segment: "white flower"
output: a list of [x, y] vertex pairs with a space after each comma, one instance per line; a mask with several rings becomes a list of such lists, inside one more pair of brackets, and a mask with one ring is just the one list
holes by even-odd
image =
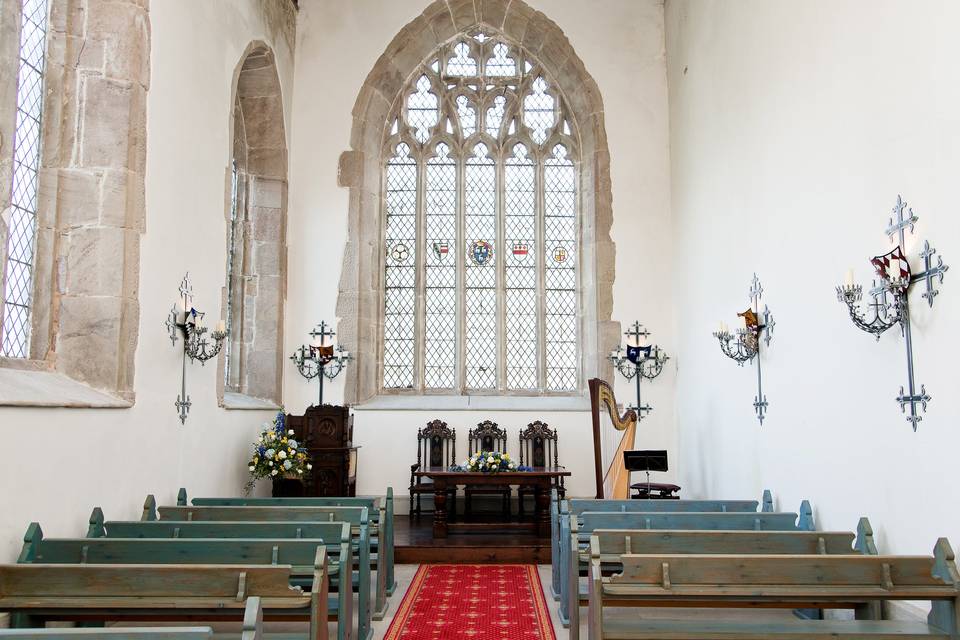
[[487, 460], [488, 463], [492, 463], [494, 462], [494, 458], [492, 455], [488, 457]]
[[258, 443], [262, 443], [264, 439], [262, 434], [257, 440]]
[[273, 458], [275, 454], [276, 453], [274, 449], [270, 448], [265, 451], [264, 456], [267, 458]]
[[311, 470], [312, 468], [312, 464], [308, 463], [306, 466], [308, 470]]
[[287, 452], [282, 450], [278, 453], [277, 457], [281, 460], [283, 460], [287, 458]]
[[291, 429], [287, 431], [288, 435], [294, 435], [294, 430]]
[[303, 469], [298, 469], [297, 472], [299, 474], [303, 474]]
[[272, 467], [274, 465], [273, 461], [269, 461], [268, 464], [268, 465]]
[[292, 463], [290, 460], [286, 460], [283, 464], [284, 469], [288, 470], [292, 467]]
[[288, 442], [288, 446], [292, 449], [296, 449], [298, 445], [297, 441], [291, 438]]
[[253, 471], [255, 470], [255, 467], [251, 465], [251, 466], [248, 467], [248, 470], [252, 472]]
[[275, 469], [271, 471], [271, 475], [275, 476], [276, 475], [278, 474], [278, 470], [276, 469]]

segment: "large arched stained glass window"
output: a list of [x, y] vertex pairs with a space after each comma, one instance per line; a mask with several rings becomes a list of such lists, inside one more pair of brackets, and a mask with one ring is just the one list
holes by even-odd
[[389, 125], [384, 153], [383, 314], [381, 386], [384, 390], [445, 393], [502, 392], [531, 393], [577, 391], [580, 383], [580, 352], [578, 344], [579, 250], [578, 148], [574, 126], [561, 98], [536, 60], [502, 38], [474, 32], [454, 40], [424, 62], [405, 87]]

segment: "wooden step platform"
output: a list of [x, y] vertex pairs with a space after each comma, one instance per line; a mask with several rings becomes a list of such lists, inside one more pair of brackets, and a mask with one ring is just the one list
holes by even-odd
[[[512, 531], [485, 530], [481, 533], [453, 533], [444, 539], [434, 539], [432, 533], [432, 513], [424, 513], [419, 518], [402, 515], [395, 515], [395, 562], [404, 564], [415, 563], [438, 564], [493, 564], [502, 563], [547, 564], [551, 563], [551, 547], [549, 538], [539, 538], [531, 533]], [[495, 522], [499, 516], [492, 514], [481, 514], [469, 521]], [[462, 514], [457, 521], [462, 521]]]

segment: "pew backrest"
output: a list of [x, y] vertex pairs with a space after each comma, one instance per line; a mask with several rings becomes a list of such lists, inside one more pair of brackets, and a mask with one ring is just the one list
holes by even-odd
[[159, 520], [198, 521], [230, 521], [307, 522], [347, 522], [355, 526], [363, 526], [369, 523], [368, 509], [364, 507], [267, 507], [243, 506], [159, 506], [157, 510]]
[[[649, 595], [716, 597], [754, 596], [763, 597], [809, 596], [831, 601], [881, 596], [885, 599], [943, 600], [956, 598], [960, 593], [956, 585], [939, 577], [935, 572], [937, 561], [933, 556], [889, 556], [839, 555], [830, 557], [785, 555], [733, 555], [665, 554], [651, 555], [623, 554], [621, 558], [622, 572], [609, 577], [605, 593], [642, 596]], [[592, 563], [599, 563], [599, 557], [592, 557]]]
[[637, 553], [646, 554], [740, 554], [744, 555], [765, 554], [822, 555], [857, 554], [854, 547], [855, 535], [851, 532], [760, 531], [748, 530], [735, 531], [683, 530], [621, 530], [597, 529], [592, 532], [591, 544], [595, 538], [603, 557]]
[[569, 499], [569, 512], [578, 515], [585, 512], [626, 512], [657, 513], [689, 512], [754, 513], [758, 512], [759, 502], [755, 500], [675, 500], [599, 499]]
[[347, 522], [331, 526], [327, 544], [323, 539], [203, 539], [169, 538], [152, 539], [138, 538], [45, 538], [38, 524], [33, 522], [28, 529], [18, 561], [22, 563], [55, 564], [129, 564], [230, 564], [291, 565], [301, 570], [307, 566], [312, 571], [318, 546], [326, 546], [328, 557], [350, 565], [350, 530]]
[[690, 530], [736, 530], [781, 531], [800, 530], [798, 526], [798, 514], [792, 513], [659, 513], [588, 512], [581, 515], [582, 522], [578, 527], [581, 537], [585, 537], [591, 532], [597, 529], [667, 529]]
[[76, 627], [70, 628], [4, 629], [0, 629], [0, 639], [33, 640], [207, 640], [213, 637], [213, 630], [209, 627], [122, 627], [92, 628]]
[[340, 522], [239, 522], [183, 521], [105, 521], [98, 507], [91, 516], [87, 535], [91, 538], [105, 537], [112, 538], [202, 538], [251, 539], [308, 539], [339, 540], [344, 523]]

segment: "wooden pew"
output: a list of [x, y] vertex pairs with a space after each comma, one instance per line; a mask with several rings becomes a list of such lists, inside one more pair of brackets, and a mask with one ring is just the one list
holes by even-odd
[[[333, 506], [302, 507], [214, 506], [157, 506], [153, 495], [148, 495], [144, 505], [141, 521], [164, 520], [176, 521], [245, 522], [254, 521], [277, 522], [307, 522], [340, 521], [350, 523], [352, 532], [358, 539], [358, 557], [360, 574], [360, 612], [372, 620], [374, 613], [370, 601], [372, 570], [369, 513], [367, 507]], [[386, 595], [386, 572], [377, 572], [377, 581], [374, 588], [376, 614], [381, 620], [387, 609]]]
[[[348, 523], [325, 523], [324, 537], [331, 542], [325, 543], [323, 539], [241, 539], [119, 538], [96, 537], [80, 538], [45, 538], [39, 523], [32, 523], [27, 530], [18, 563], [46, 564], [200, 564], [291, 565], [291, 584], [307, 588], [311, 586], [317, 547], [326, 547], [328, 586], [330, 591], [337, 590], [328, 604], [329, 617], [348, 628], [352, 626], [352, 598], [353, 556], [350, 539], [350, 528]], [[358, 633], [362, 639], [370, 629], [361, 623]], [[338, 628], [338, 638], [343, 636]]]
[[580, 545], [576, 520], [571, 521], [573, 529], [570, 536], [571, 554], [575, 554], [580, 561], [569, 563], [566, 591], [570, 599], [568, 603], [570, 640], [579, 638], [579, 609], [588, 603], [588, 592], [585, 584], [581, 588], [580, 575], [587, 575], [594, 545], [599, 551], [601, 566], [605, 574], [621, 571], [620, 556], [631, 553], [678, 555], [694, 554], [733, 555], [777, 554], [784, 555], [849, 555], [859, 553], [876, 555], [877, 551], [872, 538], [872, 530], [867, 518], [861, 518], [856, 536], [853, 532], [764, 531], [648, 530], [594, 530], [587, 550]]
[[[62, 565], [32, 564], [0, 565], [0, 611], [11, 612], [14, 627], [37, 627], [49, 620], [83, 620], [106, 621], [139, 620], [161, 622], [202, 619], [209, 620], [243, 619], [245, 637], [252, 638], [262, 614], [272, 618], [308, 621], [310, 640], [328, 640], [328, 579], [325, 547], [318, 547], [314, 564], [314, 574], [309, 593], [290, 585], [291, 567], [287, 565]], [[258, 616], [251, 615], [249, 599], [257, 596], [263, 609]], [[346, 625], [346, 638], [350, 638], [350, 625]]]
[[[803, 516], [796, 513], [745, 512], [657, 513], [618, 512], [586, 512], [579, 515], [582, 523], [578, 525], [578, 533], [581, 546], [585, 548], [593, 531], [597, 529], [667, 529], [690, 530], [737, 530], [774, 531], [813, 530], [812, 515]], [[561, 595], [559, 610], [559, 616], [564, 627], [569, 624], [569, 596], [565, 579], [560, 586]], [[569, 575], [571, 561], [570, 544], [562, 544], [560, 548], [559, 568], [563, 576]], [[569, 540], [571, 535], [570, 526], [577, 519], [573, 513], [560, 520], [560, 533], [564, 540]], [[802, 509], [810, 510], [809, 505], [805, 500]], [[652, 500], [648, 502], [668, 502]]]
[[772, 492], [764, 489], [761, 502], [750, 500], [653, 500], [627, 499], [623, 500], [605, 499], [579, 499], [559, 500], [555, 490], [551, 496], [552, 574], [551, 590], [555, 599], [560, 599], [561, 581], [566, 577], [559, 564], [559, 560], [569, 529], [561, 534], [562, 522], [573, 514], [580, 518], [584, 512], [635, 512], [639, 513], [678, 512], [690, 513], [699, 512], [756, 512], [759, 506], [763, 513], [773, 512]]
[[213, 630], [209, 627], [139, 627], [129, 628], [121, 627], [99, 628], [76, 628], [13, 629], [0, 629], [0, 639], [33, 640], [210, 640], [213, 636]]
[[[377, 496], [347, 497], [294, 497], [290, 498], [278, 497], [206, 497], [194, 498], [188, 502], [187, 492], [184, 487], [178, 491], [177, 506], [186, 506], [190, 504], [196, 506], [367, 506], [371, 519], [371, 558], [380, 570], [381, 554], [386, 573], [386, 595], [392, 595], [396, 587], [394, 567], [394, 507], [393, 488], [388, 486], [385, 498]], [[378, 548], [382, 537], [384, 550]], [[375, 611], [374, 619], [381, 619], [382, 615], [378, 618]]]
[[[859, 638], [960, 638], [959, 575], [950, 545], [941, 537], [932, 556], [877, 556], [861, 555], [811, 556], [768, 555], [744, 556], [699, 555], [621, 555], [622, 573], [605, 578], [602, 573], [600, 548], [592, 543], [589, 581], [589, 640], [670, 638], [676, 640], [735, 638], [742, 640], [852, 637]], [[697, 618], [645, 620], [633, 617], [620, 620], [603, 619], [603, 606], [678, 607], [714, 608], [735, 607], [797, 608], [804, 607], [854, 609], [855, 620], [803, 620], [799, 619], [724, 621]], [[932, 607], [927, 623], [868, 619], [872, 603], [896, 600], [930, 600]]]

